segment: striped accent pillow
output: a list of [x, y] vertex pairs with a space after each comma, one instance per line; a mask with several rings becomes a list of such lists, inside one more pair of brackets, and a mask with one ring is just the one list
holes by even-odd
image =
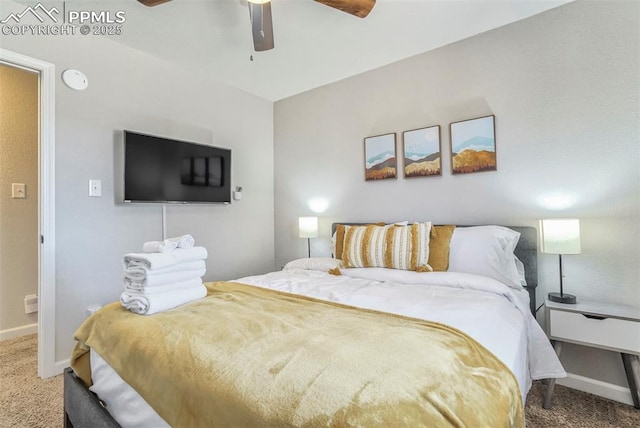
[[430, 252], [430, 237], [432, 224], [429, 222], [424, 222], [422, 223], [415, 223], [409, 226], [411, 229], [411, 238], [412, 242], [411, 251], [411, 266], [410, 270], [421, 272], [434, 271], [428, 263]]
[[[337, 224], [336, 227], [335, 232], [332, 238], [333, 252], [333, 257], [338, 259], [342, 259], [344, 239], [345, 235], [345, 225], [341, 224]], [[383, 222], [378, 222], [376, 223], [371, 223], [371, 224], [380, 226], [384, 226], [386, 224]]]
[[344, 267], [350, 268], [361, 267], [380, 267], [404, 270], [425, 271], [431, 271], [428, 265], [429, 249], [429, 240], [431, 223], [419, 223], [407, 226], [395, 225], [378, 226], [374, 225], [360, 226], [345, 226], [345, 233], [342, 257]]
[[367, 226], [345, 226], [345, 231], [342, 258], [345, 267], [385, 267], [384, 261], [385, 257], [385, 235], [391, 226], [387, 226], [365, 225]]

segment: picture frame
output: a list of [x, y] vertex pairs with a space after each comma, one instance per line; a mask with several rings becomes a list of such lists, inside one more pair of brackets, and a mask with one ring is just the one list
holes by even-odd
[[496, 141], [495, 126], [495, 115], [481, 117], [457, 122], [450, 123], [451, 161], [452, 174], [462, 174], [491, 171], [497, 171]]
[[365, 181], [381, 180], [386, 179], [397, 178], [396, 132], [377, 136], [367, 137], [364, 140], [365, 168]]
[[440, 126], [437, 125], [405, 131], [403, 133], [404, 178], [419, 177], [442, 176], [441, 147], [441, 139]]

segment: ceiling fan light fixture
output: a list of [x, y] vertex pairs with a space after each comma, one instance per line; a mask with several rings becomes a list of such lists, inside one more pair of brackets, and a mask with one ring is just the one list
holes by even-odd
[[273, 49], [274, 47], [273, 27], [271, 11], [271, 5], [270, 1], [256, 0], [249, 0], [248, 2], [250, 19], [251, 23], [254, 49], [257, 52]]

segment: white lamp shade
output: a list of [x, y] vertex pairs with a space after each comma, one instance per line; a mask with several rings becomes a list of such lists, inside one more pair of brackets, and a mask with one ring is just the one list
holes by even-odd
[[558, 254], [580, 254], [581, 250], [580, 232], [579, 219], [545, 219], [540, 221], [542, 241], [542, 246], [541, 250], [543, 253]]
[[314, 238], [318, 237], [318, 217], [299, 217], [299, 238]]

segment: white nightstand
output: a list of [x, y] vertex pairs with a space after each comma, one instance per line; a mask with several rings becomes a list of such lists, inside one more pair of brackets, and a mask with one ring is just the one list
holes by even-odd
[[[545, 306], [546, 328], [548, 337], [553, 341], [555, 351], [559, 357], [564, 342], [571, 343], [614, 351], [620, 353], [626, 374], [635, 408], [640, 409], [640, 394], [638, 390], [640, 385], [640, 364], [638, 356], [640, 355], [640, 308], [627, 306], [583, 301], [573, 304], [563, 304], [545, 300]], [[555, 379], [551, 379], [548, 384], [547, 391], [543, 406], [545, 409], [550, 407], [553, 391], [555, 384]]]

